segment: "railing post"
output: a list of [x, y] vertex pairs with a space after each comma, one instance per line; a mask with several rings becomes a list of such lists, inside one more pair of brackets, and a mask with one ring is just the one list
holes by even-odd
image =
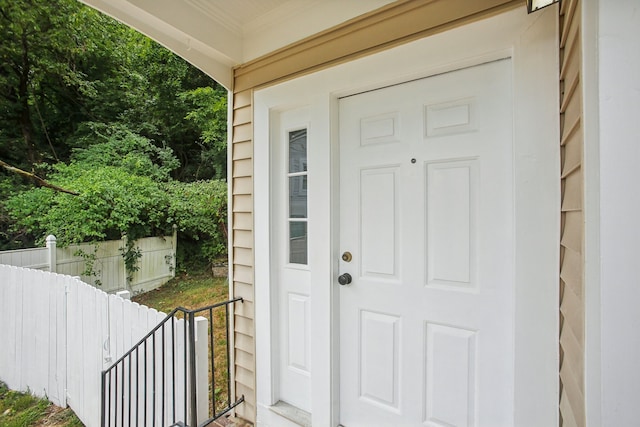
[[48, 250], [48, 254], [49, 272], [57, 272], [57, 248], [56, 237], [53, 235], [48, 235], [46, 238], [46, 247]]
[[190, 410], [189, 417], [190, 421], [189, 422], [190, 426], [197, 426], [197, 398], [196, 359], [195, 336], [195, 316], [193, 311], [188, 312], [189, 344], [189, 372], [190, 386], [189, 406]]
[[205, 317], [199, 316], [195, 318], [196, 346], [196, 380], [197, 384], [196, 388], [197, 416], [197, 425], [201, 424], [208, 418], [208, 397], [209, 391], [208, 358], [209, 354], [208, 341], [208, 321]]
[[100, 423], [101, 427], [105, 427], [106, 425], [106, 395], [105, 391], [106, 383], [106, 372], [102, 371], [101, 374], [101, 421]]

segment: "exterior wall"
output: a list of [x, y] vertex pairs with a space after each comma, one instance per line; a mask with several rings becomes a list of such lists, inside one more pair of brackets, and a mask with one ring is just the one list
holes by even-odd
[[237, 396], [244, 395], [247, 402], [237, 409], [237, 415], [250, 421], [256, 421], [256, 383], [254, 304], [254, 260], [264, 248], [254, 248], [253, 187], [253, 90], [271, 85], [323, 69], [478, 20], [521, 6], [523, 2], [516, 0], [487, 0], [471, 2], [464, 0], [452, 0], [445, 2], [422, 1], [398, 2], [390, 5], [261, 58], [236, 68], [234, 73], [233, 112], [232, 122], [231, 167], [232, 256], [233, 280], [232, 291], [235, 295], [245, 297], [245, 303], [237, 307], [235, 313], [235, 391]]
[[[640, 299], [640, 266], [637, 247], [640, 236], [638, 217], [640, 209], [640, 170], [637, 165], [640, 158], [640, 145], [638, 141], [640, 133], [640, 12], [640, 3], [636, 0], [598, 0], [597, 5], [597, 89], [599, 164], [599, 235], [600, 284], [599, 289], [601, 313], [601, 426], [637, 425], [640, 414], [638, 399], [640, 392], [640, 370], [637, 365], [640, 358], [640, 311], [637, 304]], [[589, 424], [596, 425], [589, 417]]]
[[561, 316], [560, 323], [560, 408], [561, 426], [584, 426], [586, 422], [585, 415], [585, 391], [584, 368], [585, 364], [584, 275], [584, 226], [583, 203], [584, 186], [583, 171], [583, 103], [581, 35], [581, 11], [580, 0], [562, 1], [560, 13], [560, 72], [561, 162], [562, 201], [561, 216], [562, 223], [561, 236], [560, 309]]
[[233, 284], [232, 291], [235, 297], [244, 297], [244, 303], [235, 305], [234, 326], [234, 340], [235, 344], [234, 359], [235, 365], [234, 370], [236, 396], [245, 395], [245, 403], [239, 406], [236, 412], [239, 416], [255, 422], [256, 407], [255, 388], [255, 369], [254, 310], [253, 267], [254, 263], [253, 214], [253, 163], [252, 90], [233, 93], [231, 163], [231, 194], [232, 252], [231, 256], [233, 268], [232, 273]]

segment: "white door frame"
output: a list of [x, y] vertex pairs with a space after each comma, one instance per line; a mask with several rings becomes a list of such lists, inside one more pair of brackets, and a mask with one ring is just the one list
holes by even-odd
[[513, 67], [514, 142], [515, 260], [515, 343], [514, 426], [558, 425], [558, 305], [560, 217], [560, 188], [558, 48], [557, 9], [553, 7], [529, 16], [522, 8], [261, 90], [254, 92], [254, 200], [256, 351], [256, 378], [258, 425], [289, 425], [268, 409], [277, 399], [274, 384], [272, 352], [271, 313], [274, 309], [271, 284], [271, 259], [263, 249], [270, 247], [271, 216], [270, 211], [270, 127], [275, 113], [307, 106], [312, 130], [308, 136], [309, 167], [319, 178], [309, 177], [309, 266], [311, 273], [311, 364], [312, 414], [314, 426], [335, 427], [339, 421], [338, 296], [336, 278], [338, 274], [339, 167], [337, 122], [339, 97], [511, 56]]

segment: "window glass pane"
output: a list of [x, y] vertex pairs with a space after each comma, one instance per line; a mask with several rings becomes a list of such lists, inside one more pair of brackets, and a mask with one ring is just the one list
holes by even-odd
[[307, 133], [306, 128], [302, 130], [294, 131], [289, 133], [289, 173], [294, 173], [307, 171]]
[[289, 218], [307, 218], [307, 175], [295, 176], [289, 178]]
[[290, 253], [289, 262], [296, 264], [307, 264], [307, 222], [299, 222], [293, 221], [289, 223], [290, 240], [289, 251]]
[[[289, 132], [289, 161], [288, 174], [293, 175], [288, 177], [289, 193], [289, 263], [307, 265], [307, 259], [308, 242], [307, 237], [307, 222], [303, 220], [307, 218], [307, 129], [302, 129], [297, 131]], [[303, 219], [301, 222], [295, 219]]]

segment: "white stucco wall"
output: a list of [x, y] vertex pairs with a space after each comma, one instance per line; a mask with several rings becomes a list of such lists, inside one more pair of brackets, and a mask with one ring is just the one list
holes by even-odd
[[[597, 21], [599, 122], [600, 226], [601, 370], [601, 426], [618, 426], [637, 425], [640, 415], [640, 406], [637, 402], [640, 395], [640, 265], [640, 125], [640, 3], [636, 0], [599, 0]], [[598, 420], [589, 419], [589, 425], [600, 425]]]

